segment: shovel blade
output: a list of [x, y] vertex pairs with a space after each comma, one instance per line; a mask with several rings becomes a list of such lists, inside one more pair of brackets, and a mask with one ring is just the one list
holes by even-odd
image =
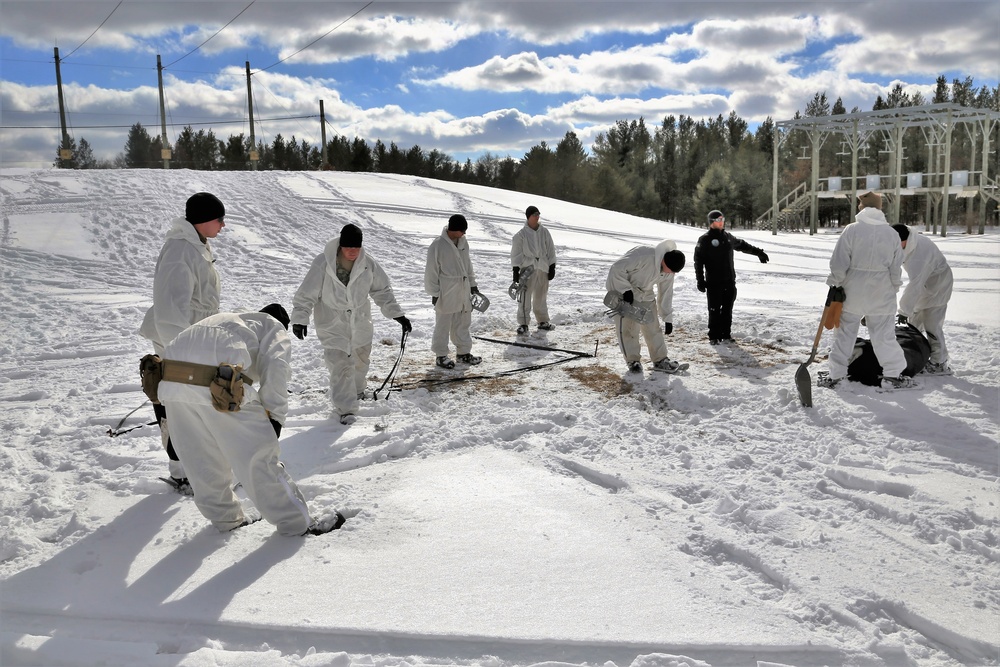
[[812, 407], [812, 382], [811, 377], [807, 369], [809, 362], [800, 364], [795, 374], [795, 382], [801, 402], [804, 407]]

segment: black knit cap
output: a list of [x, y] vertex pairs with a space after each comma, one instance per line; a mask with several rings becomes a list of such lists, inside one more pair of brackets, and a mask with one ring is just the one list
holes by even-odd
[[907, 241], [910, 234], [909, 228], [905, 224], [900, 223], [892, 225], [892, 226], [899, 236], [902, 241]]
[[270, 315], [279, 321], [284, 327], [287, 332], [289, 326], [290, 318], [285, 308], [278, 303], [273, 303], [262, 308], [259, 312]]
[[686, 259], [684, 253], [678, 250], [672, 250], [665, 253], [663, 257], [663, 260], [666, 265], [672, 272], [677, 273], [681, 271], [685, 265]]
[[342, 228], [340, 236], [339, 246], [342, 248], [358, 248], [362, 247], [363, 237], [363, 233], [361, 229], [355, 225], [349, 223]]
[[708, 213], [707, 220], [708, 218], [708, 224], [710, 225], [715, 221], [720, 218], [725, 218], [722, 212], [718, 210], [713, 210]]
[[466, 218], [460, 214], [455, 214], [450, 217], [448, 224], [448, 231], [457, 231], [466, 232], [468, 228], [468, 224]]
[[225, 208], [222, 202], [213, 194], [206, 192], [200, 192], [190, 196], [186, 203], [185, 219], [192, 224], [200, 224], [225, 217]]
[[540, 213], [539, 209], [534, 206], [529, 206], [525, 212], [526, 218], [530, 218], [534, 215], [539, 215]]

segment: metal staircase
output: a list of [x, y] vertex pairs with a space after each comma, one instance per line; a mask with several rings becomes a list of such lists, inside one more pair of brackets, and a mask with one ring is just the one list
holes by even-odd
[[[804, 227], [804, 216], [811, 203], [811, 193], [807, 188], [807, 183], [803, 182], [778, 202], [777, 224], [778, 230], [800, 229]], [[760, 229], [773, 229], [773, 206], [756, 219], [756, 227]]]

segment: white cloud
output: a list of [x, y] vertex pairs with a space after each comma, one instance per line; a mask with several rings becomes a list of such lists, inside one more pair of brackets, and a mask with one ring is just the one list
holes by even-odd
[[[254, 49], [256, 69], [289, 58], [288, 64], [254, 73], [255, 117], [315, 116], [322, 98], [329, 121], [346, 134], [461, 153], [483, 150], [516, 154], [545, 139], [552, 145], [571, 129], [584, 140], [616, 120], [641, 116], [656, 125], [668, 114], [704, 117], [735, 111], [750, 122], [789, 118], [819, 91], [865, 110], [896, 81], [909, 90], [933, 91], [929, 81], [942, 72], [974, 76], [978, 85], [996, 85], [1000, 74], [1000, 3], [992, 1], [855, 3], [835, 0], [819, 5], [813, 2], [522, 2], [376, 3], [346, 21], [362, 4], [256, 1], [248, 10], [244, 0], [205, 3], [135, 0], [123, 3], [73, 60], [80, 61], [92, 47], [124, 52], [163, 53], [165, 65], [190, 52], [232, 20], [232, 24], [201, 47], [200, 53], [232, 55], [236, 63], [191, 76], [182, 63], [167, 70], [167, 101], [172, 117], [214, 128], [217, 136], [246, 129], [221, 122], [240, 117], [246, 107], [245, 54]], [[119, 67], [115, 84], [66, 86], [74, 136], [87, 138], [98, 153], [109, 157], [122, 149], [126, 130], [85, 126], [141, 123], [155, 129], [159, 122], [155, 78]], [[53, 43], [61, 44], [63, 56], [86, 39], [115, 6], [111, 3], [33, 1], [3, 2], [3, 34], [12, 43], [30, 46], [50, 58]], [[56, 125], [54, 86], [3, 81], [4, 125]], [[58, 130], [0, 130], [4, 163], [51, 159], [58, 141]], [[280, 133], [319, 142], [318, 120], [268, 121], [266, 138]], [[399, 63], [398, 73], [364, 87], [364, 71], [375, 63]]]

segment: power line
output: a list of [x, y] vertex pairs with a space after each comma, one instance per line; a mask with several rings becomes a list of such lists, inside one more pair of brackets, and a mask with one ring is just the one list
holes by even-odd
[[[221, 125], [226, 124], [245, 123], [247, 119], [224, 120], [216, 120], [181, 123], [183, 122], [168, 123], [167, 125], [171, 127], [195, 125], [202, 126]], [[259, 122], [268, 122], [288, 120], [294, 120], [318, 118], [318, 114], [277, 117], [263, 119], [259, 119]], [[73, 129], [108, 129], [129, 128], [133, 125], [77, 125]], [[61, 128], [58, 126], [29, 126], [22, 125], [18, 126], [0, 126], [0, 129], [33, 129], [56, 130]]]
[[192, 50], [191, 51], [165, 66], [164, 69], [168, 68], [177, 62], [185, 58], [198, 50], [208, 42], [224, 30], [249, 8], [254, 4], [256, 0], [251, 0], [251, 2], [232, 19], [207, 39]]
[[89, 41], [93, 36], [111, 17], [124, 1], [125, 0], [120, 0], [118, 4], [111, 12], [91, 34], [81, 44], [68, 54], [61, 59], [64, 60], [72, 55]]
[[277, 65], [282, 63], [309, 48], [322, 39], [352, 19], [376, 1], [371, 0], [354, 13], [322, 35], [305, 46], [273, 64], [252, 73], [253, 74], [265, 71]]

